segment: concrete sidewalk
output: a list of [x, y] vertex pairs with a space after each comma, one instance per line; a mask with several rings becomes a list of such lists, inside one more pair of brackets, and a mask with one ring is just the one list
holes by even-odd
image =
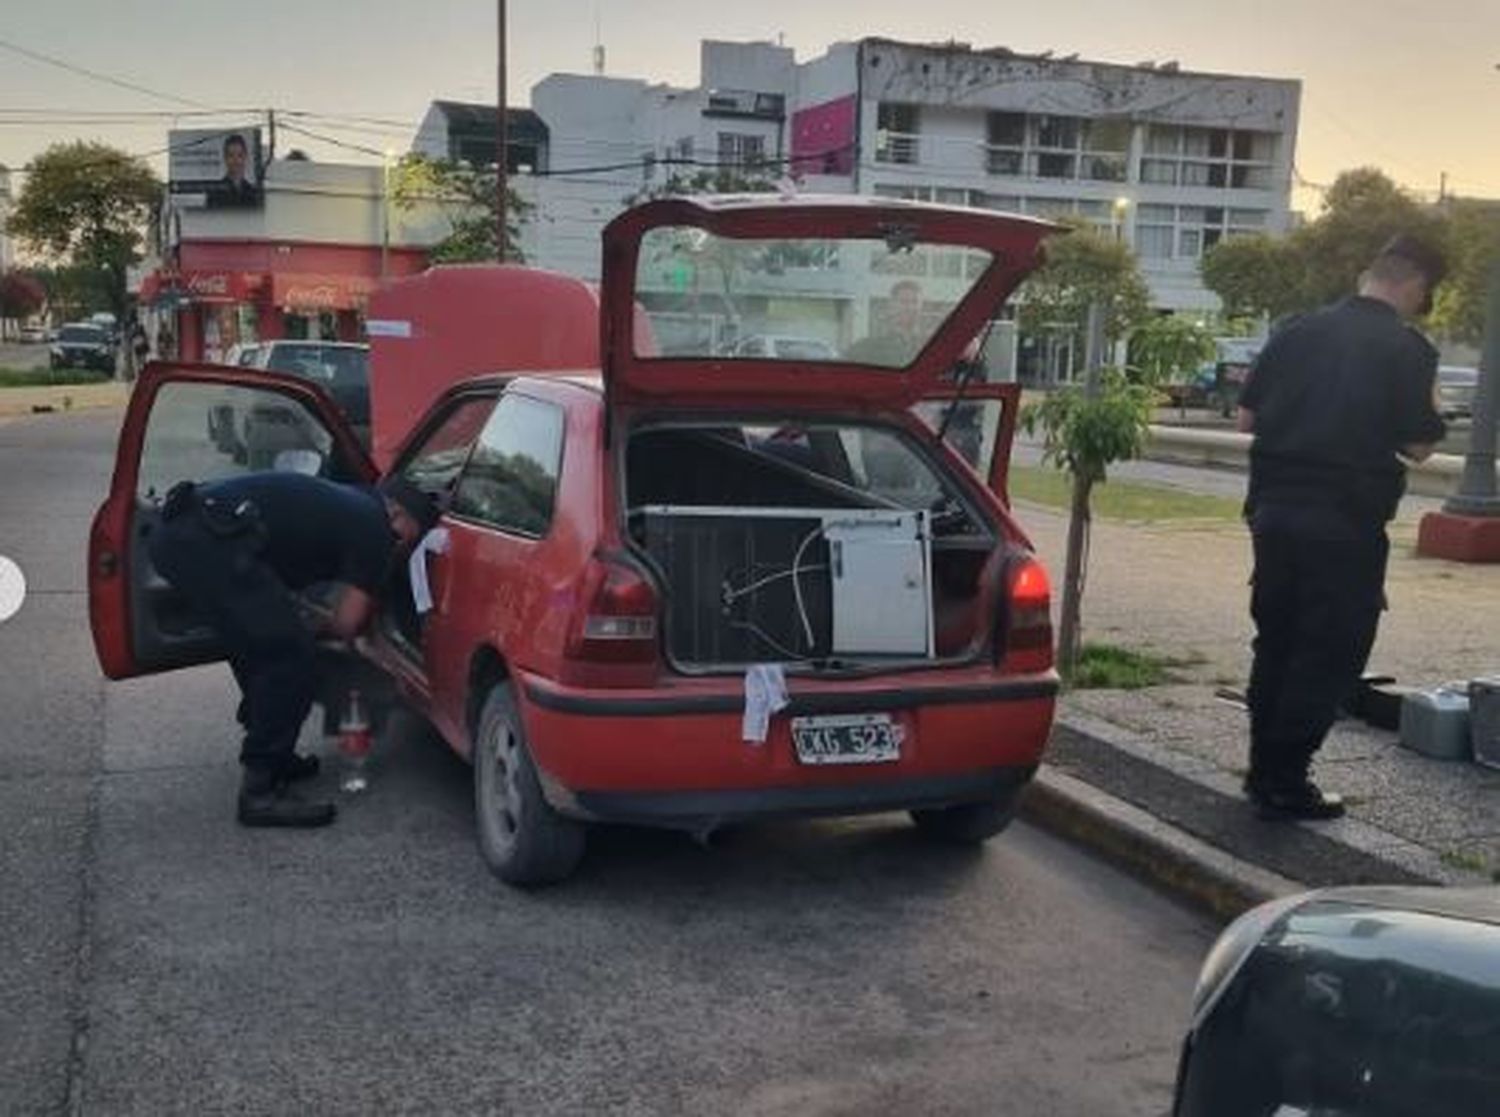
[[[1219, 850], [1280, 878], [1316, 887], [1335, 883], [1421, 881], [1452, 884], [1491, 880], [1500, 867], [1500, 772], [1469, 763], [1433, 761], [1401, 747], [1395, 735], [1352, 721], [1339, 722], [1319, 756], [1314, 775], [1349, 801], [1349, 817], [1332, 823], [1275, 824], [1258, 821], [1240, 793], [1247, 748], [1247, 718], [1242, 706], [1215, 696], [1219, 688], [1243, 689], [1249, 666], [1248, 581], [1251, 563], [1248, 536], [1241, 524], [1223, 521], [1126, 524], [1095, 519], [1084, 611], [1084, 639], [1158, 653], [1180, 662], [1172, 685], [1133, 691], [1077, 691], [1065, 696], [1043, 779], [1093, 789], [1200, 842], [1210, 861]], [[1415, 686], [1500, 672], [1500, 569], [1415, 557], [1416, 523], [1425, 501], [1408, 501], [1391, 531], [1392, 557], [1387, 586], [1389, 604], [1369, 667]], [[1054, 510], [1017, 502], [1018, 515], [1057, 578], [1062, 568], [1066, 517]], [[1087, 841], [1104, 847], [1139, 844], [1140, 836], [1089, 823]], [[1176, 888], [1177, 855], [1159, 874], [1146, 857], [1145, 870]], [[1057, 815], [1057, 793], [1043, 788], [1048, 814]], [[1227, 915], [1235, 907], [1206, 901]]]

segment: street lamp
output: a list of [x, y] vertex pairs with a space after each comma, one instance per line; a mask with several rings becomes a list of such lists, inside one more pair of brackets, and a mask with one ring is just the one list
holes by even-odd
[[388, 147], [384, 152], [382, 167], [381, 216], [382, 241], [381, 246], [380, 275], [382, 279], [387, 278], [390, 234], [390, 205], [391, 173], [395, 160], [395, 152]]
[[1115, 239], [1119, 242], [1124, 240], [1124, 224], [1131, 202], [1130, 198], [1123, 196], [1118, 196], [1113, 201], [1112, 210]]

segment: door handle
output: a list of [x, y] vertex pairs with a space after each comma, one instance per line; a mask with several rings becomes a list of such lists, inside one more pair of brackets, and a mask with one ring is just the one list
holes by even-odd
[[98, 555], [97, 566], [98, 573], [105, 577], [113, 577], [119, 570], [119, 557], [114, 551], [103, 551]]

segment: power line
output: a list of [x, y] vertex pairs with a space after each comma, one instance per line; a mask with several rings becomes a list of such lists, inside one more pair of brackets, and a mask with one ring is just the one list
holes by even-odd
[[301, 135], [333, 146], [355, 151], [381, 158], [385, 157], [385, 151], [372, 148], [326, 135], [301, 126], [283, 122], [281, 126], [285, 131]]
[[134, 92], [200, 109], [213, 109], [214, 107], [203, 102], [160, 91], [134, 82], [97, 71], [42, 53], [8, 40], [0, 39], [0, 48], [41, 63], [81, 76]]
[[[215, 143], [221, 138], [218, 132], [190, 140], [139, 153], [120, 152], [88, 162], [76, 165], [78, 169], [92, 169], [119, 165], [123, 163], [138, 162], [175, 152], [187, 150], [206, 143]], [[35, 173], [36, 167], [36, 160], [23, 165], [9, 169], [10, 173], [19, 175]]]

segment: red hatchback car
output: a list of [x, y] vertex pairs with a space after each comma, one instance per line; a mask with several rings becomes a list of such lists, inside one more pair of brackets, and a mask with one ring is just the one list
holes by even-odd
[[[949, 841], [980, 842], [1006, 827], [1047, 743], [1056, 697], [1047, 578], [1008, 506], [1004, 484], [1019, 392], [963, 358], [1040, 255], [1050, 225], [1020, 218], [862, 198], [761, 197], [655, 201], [623, 214], [605, 230], [599, 370], [469, 378], [445, 392], [406, 437], [390, 468], [444, 500], [448, 549], [426, 555], [431, 607], [418, 612], [408, 570], [395, 571], [376, 630], [357, 644], [358, 656], [473, 763], [479, 848], [494, 873], [517, 885], [558, 880], [577, 866], [588, 821], [641, 823], [701, 831], [756, 816], [909, 810], [920, 828]], [[378, 474], [328, 398], [310, 383], [247, 370], [184, 365], [154, 367], [137, 385], [121, 436], [112, 489], [93, 526], [89, 563], [93, 632], [104, 673], [118, 679], [216, 659], [213, 639], [151, 568], [144, 548], [161, 496], [176, 480], [220, 478], [243, 469], [205, 437], [205, 413], [274, 404], [293, 410], [309, 438], [277, 464], [347, 481], [372, 482]], [[728, 356], [736, 334], [808, 337], [823, 360]]]

